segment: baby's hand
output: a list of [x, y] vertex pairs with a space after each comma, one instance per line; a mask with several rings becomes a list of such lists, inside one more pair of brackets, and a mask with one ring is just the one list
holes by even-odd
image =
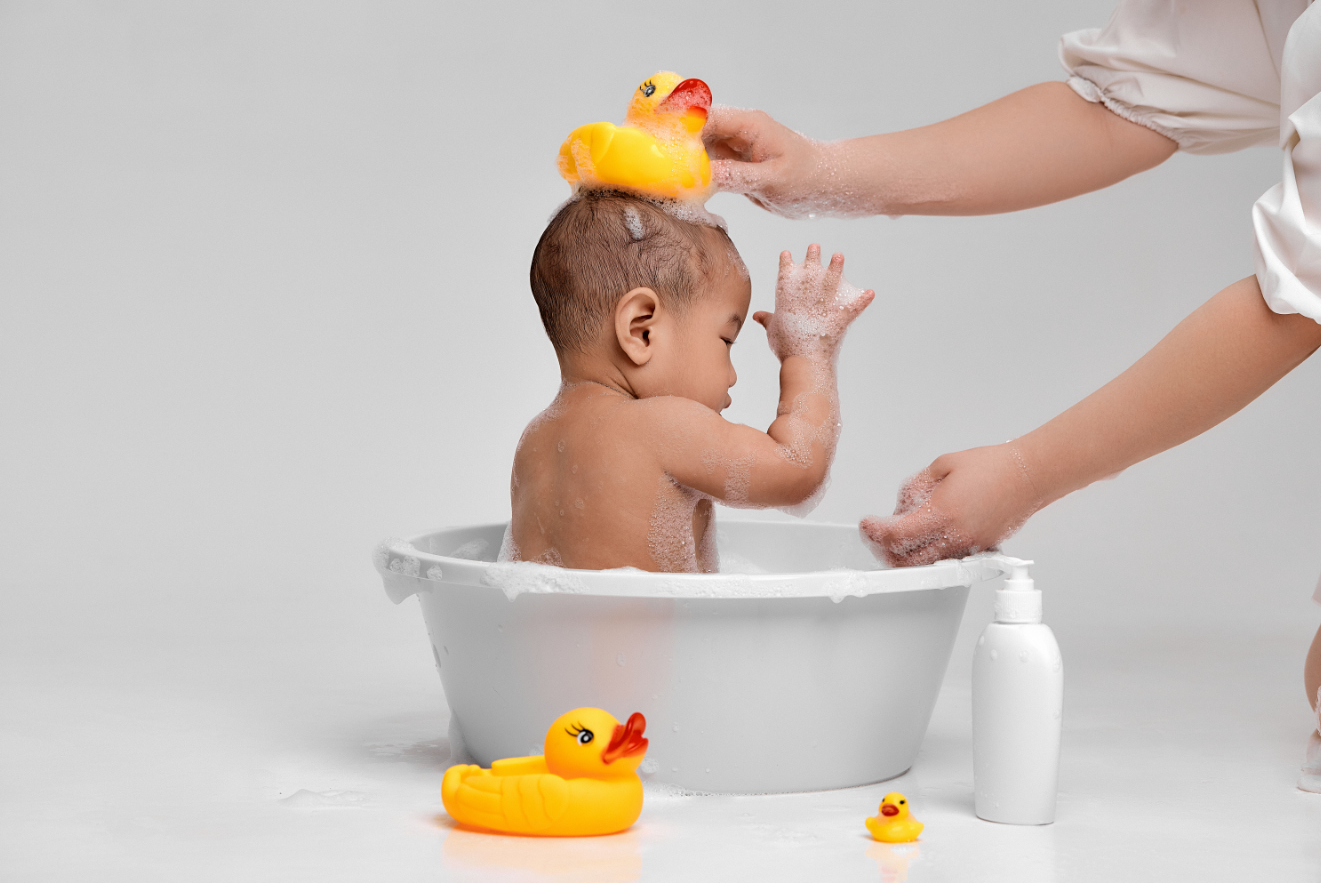
[[810, 358], [833, 358], [848, 327], [874, 298], [874, 290], [859, 291], [842, 278], [844, 256], [836, 252], [827, 268], [820, 263], [820, 245], [811, 244], [802, 265], [793, 264], [791, 252], [786, 251], [781, 254], [774, 313], [759, 311], [752, 318], [765, 327], [772, 350], [781, 361], [794, 355]]

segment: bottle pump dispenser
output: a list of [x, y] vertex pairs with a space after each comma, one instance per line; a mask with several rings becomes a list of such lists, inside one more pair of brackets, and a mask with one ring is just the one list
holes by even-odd
[[995, 594], [994, 621], [987, 625], [975, 647], [972, 680], [975, 810], [978, 817], [995, 822], [1029, 825], [1049, 824], [1055, 819], [1063, 691], [1063, 669], [1059, 648], [1051, 629], [1042, 622], [1042, 598], [1027, 570], [1033, 562], [997, 555], [988, 558], [1008, 576]]

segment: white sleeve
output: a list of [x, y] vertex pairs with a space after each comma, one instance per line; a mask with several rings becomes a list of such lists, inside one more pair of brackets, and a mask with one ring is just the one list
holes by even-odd
[[1146, 126], [1174, 140], [1185, 152], [1207, 154], [1235, 151], [1252, 145], [1274, 143], [1279, 133], [1280, 60], [1289, 27], [1307, 7], [1307, 0], [1198, 0], [1192, 4], [1177, 0], [1123, 0], [1105, 27], [1069, 33], [1061, 39], [1060, 60], [1070, 75], [1069, 85], [1086, 100], [1101, 103], [1121, 117]]
[[1282, 181], [1259, 199], [1253, 209], [1256, 273], [1264, 298], [1273, 311], [1284, 314], [1299, 313], [1321, 323], [1321, 4], [1317, 4], [1300, 17], [1289, 33], [1282, 60], [1282, 113], [1281, 140], [1284, 153]]

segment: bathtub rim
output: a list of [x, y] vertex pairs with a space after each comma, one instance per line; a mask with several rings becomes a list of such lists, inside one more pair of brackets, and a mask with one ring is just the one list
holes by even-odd
[[[828, 597], [838, 601], [844, 597], [962, 587], [1006, 575], [1006, 568], [989, 553], [906, 568], [891, 568], [880, 563], [875, 570], [834, 569], [764, 574], [686, 574], [656, 573], [633, 570], [580, 570], [523, 562], [510, 564], [451, 557], [423, 551], [416, 544], [437, 535], [454, 532], [504, 531], [507, 521], [446, 527], [419, 533], [404, 539], [390, 538], [377, 545], [372, 562], [383, 580], [387, 594], [396, 605], [415, 593], [434, 590], [446, 584], [474, 586], [501, 592], [512, 602], [521, 594], [567, 594], [683, 600], [772, 600], [780, 598]], [[770, 522], [747, 519], [722, 519], [720, 524], [794, 526], [794, 522]], [[800, 522], [818, 528], [857, 531], [857, 526], [825, 522]], [[533, 582], [543, 587], [510, 590], [510, 577], [520, 577], [519, 583]]]

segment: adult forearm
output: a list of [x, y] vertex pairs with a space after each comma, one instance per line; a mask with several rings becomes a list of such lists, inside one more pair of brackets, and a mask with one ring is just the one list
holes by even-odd
[[976, 215], [1014, 211], [1055, 202], [1108, 186], [1164, 162], [1177, 148], [1173, 141], [1141, 125], [1127, 121], [1098, 104], [1085, 101], [1063, 82], [1051, 82], [1035, 85], [948, 120], [920, 128], [823, 145], [838, 155], [833, 166], [853, 171], [851, 185], [860, 197], [869, 198], [875, 214]]
[[893, 566], [924, 564], [994, 547], [1013, 534], [1035, 511], [1072, 491], [1179, 444], [1231, 416], [1321, 346], [1321, 325], [1300, 315], [1279, 315], [1268, 310], [1252, 277], [1226, 288], [1180, 324], [1143, 358], [1109, 384], [1042, 427], [1014, 441], [941, 456], [904, 486], [894, 517], [865, 519], [861, 528], [880, 554]]
[[1223, 290], [1187, 318], [1128, 370], [1074, 407], [1014, 443], [1043, 504], [1175, 446], [1211, 428], [1247, 405], [1321, 346], [1321, 325], [1303, 316], [1274, 314], [1264, 303], [1255, 277], [1248, 277]]

